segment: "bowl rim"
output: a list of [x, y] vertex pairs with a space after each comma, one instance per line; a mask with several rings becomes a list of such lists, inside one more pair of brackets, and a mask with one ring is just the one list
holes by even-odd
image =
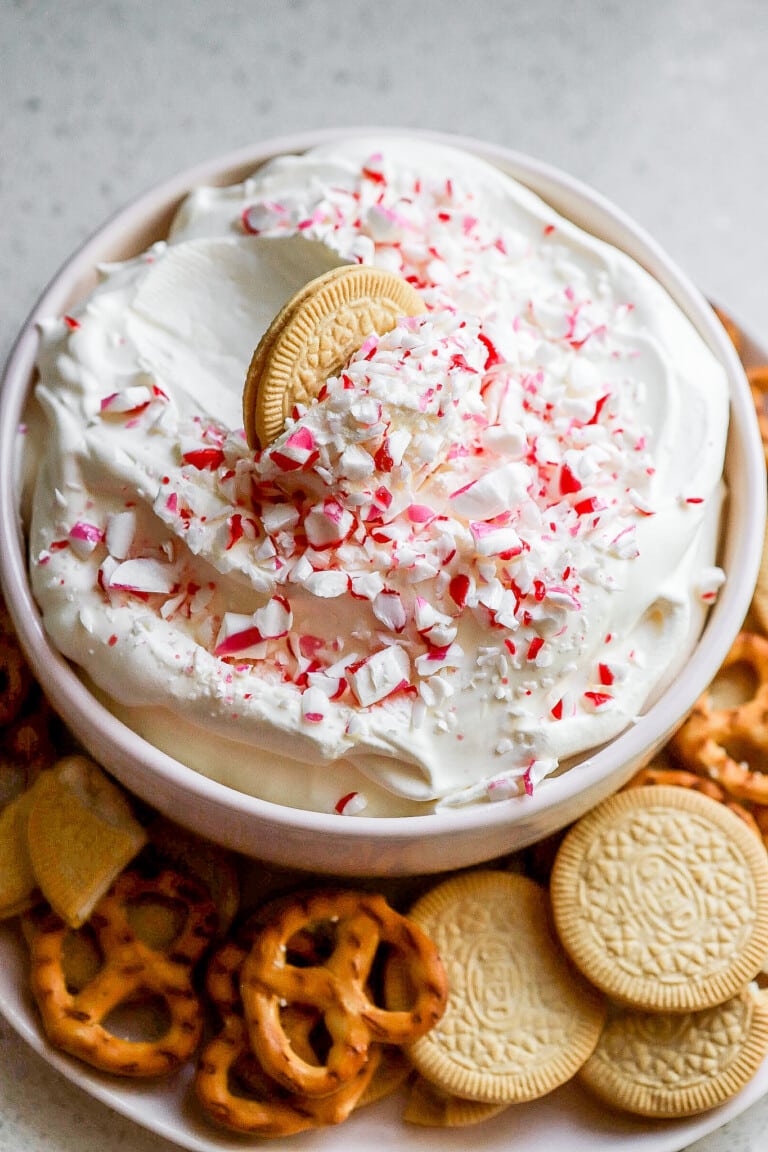
[[179, 762], [138, 735], [97, 700], [70, 665], [49, 643], [28, 583], [26, 550], [19, 508], [15, 467], [18, 453], [17, 432], [31, 387], [38, 344], [37, 322], [45, 316], [62, 314], [76, 287], [127, 229], [162, 211], [169, 213], [193, 186], [210, 183], [232, 183], [277, 154], [292, 153], [347, 137], [403, 135], [465, 149], [510, 172], [549, 202], [563, 196], [601, 219], [599, 235], [634, 255], [673, 296], [725, 367], [730, 389], [731, 438], [736, 434], [742, 458], [732, 486], [751, 499], [751, 514], [764, 523], [766, 506], [764, 457], [746, 377], [733, 345], [701, 292], [644, 228], [600, 193], [555, 166], [504, 146], [460, 135], [406, 128], [364, 126], [315, 130], [271, 138], [192, 165], [143, 192], [105, 220], [63, 263], [38, 298], [14, 343], [0, 379], [0, 583], [24, 652], [52, 705], [81, 739], [97, 725], [103, 738], [125, 760], [139, 760], [161, 780], [225, 811], [310, 835], [325, 834], [363, 842], [382, 832], [391, 840], [432, 839], [511, 825], [565, 804], [607, 776], [619, 765], [655, 750], [687, 714], [720, 667], [745, 616], [757, 576], [762, 548], [762, 534], [743, 532], [737, 560], [695, 646], [696, 661], [688, 660], [671, 687], [619, 736], [558, 777], [554, 796], [543, 786], [530, 796], [410, 816], [372, 817], [362, 814], [341, 823], [337, 814], [289, 807], [241, 792]]

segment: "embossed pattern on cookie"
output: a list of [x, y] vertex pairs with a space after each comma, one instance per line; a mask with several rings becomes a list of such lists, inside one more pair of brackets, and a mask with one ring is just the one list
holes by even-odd
[[283, 432], [286, 420], [296, 405], [308, 405], [315, 399], [325, 381], [336, 374], [372, 333], [382, 335], [394, 328], [399, 318], [423, 314], [427, 309], [418, 293], [401, 277], [376, 267], [353, 265], [334, 269], [309, 283], [286, 304], [265, 333], [255, 351], [246, 378], [243, 399], [244, 426], [250, 447], [265, 447]]
[[575, 825], [562, 843], [552, 872], [551, 891], [557, 932], [570, 956], [587, 978], [614, 999], [644, 1010], [682, 1012], [712, 1007], [738, 993], [758, 972], [768, 949], [768, 855], [757, 837], [728, 809], [703, 794], [670, 786], [652, 786], [623, 792], [610, 797]]
[[[422, 897], [408, 913], [436, 943], [448, 974], [449, 998], [445, 1015], [436, 1027], [408, 1049], [416, 1071], [442, 1092], [485, 1103], [521, 1102], [539, 1097], [569, 1080], [592, 1051], [600, 1033], [605, 1011], [602, 999], [571, 966], [554, 937], [546, 891], [526, 876], [489, 870], [461, 874], [442, 883]], [[408, 999], [397, 964], [386, 973], [386, 1000], [396, 1005]]]
[[722, 1004], [699, 1012], [678, 1014], [648, 1013], [617, 1007], [606, 1025], [595, 1051], [580, 1071], [579, 1078], [597, 1096], [610, 1105], [639, 1115], [667, 1118], [697, 1114], [720, 1105], [741, 1090], [757, 1071], [768, 1049], [768, 1004], [763, 994], [746, 990]]

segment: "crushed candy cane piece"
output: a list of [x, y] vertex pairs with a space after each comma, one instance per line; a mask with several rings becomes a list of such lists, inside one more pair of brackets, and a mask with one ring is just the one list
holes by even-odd
[[328, 498], [322, 503], [312, 507], [306, 517], [305, 526], [307, 537], [314, 548], [321, 550], [336, 547], [350, 535], [355, 522], [353, 514], [334, 498]]
[[312, 432], [309, 428], [301, 427], [289, 435], [282, 443], [278, 443], [270, 448], [268, 454], [271, 461], [283, 472], [289, 472], [309, 468], [319, 455]]
[[268, 603], [254, 612], [252, 617], [253, 623], [260, 633], [263, 639], [275, 639], [286, 636], [292, 625], [292, 612], [288, 602], [283, 596], [273, 596]]
[[131, 385], [121, 391], [113, 393], [101, 400], [100, 407], [101, 414], [117, 414], [122, 415], [136, 412], [144, 408], [152, 402], [154, 394], [146, 385]]
[[314, 595], [320, 598], [336, 598], [345, 594], [349, 589], [350, 579], [344, 571], [332, 569], [326, 570], [313, 571], [303, 581], [303, 586]]
[[339, 799], [334, 806], [334, 811], [338, 814], [346, 816], [352, 816], [360, 813], [367, 807], [368, 801], [363, 793], [356, 791], [352, 791]]
[[107, 519], [106, 536], [105, 536], [107, 548], [111, 556], [121, 560], [126, 559], [129, 555], [136, 531], [136, 513], [131, 508], [125, 511], [109, 515]]
[[516, 530], [510, 525], [497, 525], [474, 521], [469, 524], [477, 553], [482, 556], [512, 555], [519, 554], [522, 550], [522, 541]]
[[372, 605], [374, 616], [392, 632], [399, 633], [404, 630], [407, 620], [407, 616], [401, 595], [396, 591], [384, 588], [375, 598]]
[[346, 679], [360, 706], [367, 707], [383, 700], [401, 687], [407, 687], [410, 683], [410, 661], [406, 652], [400, 645], [393, 644], [375, 652], [370, 656], [349, 667], [346, 671]]
[[329, 698], [317, 687], [310, 686], [303, 693], [301, 699], [302, 717], [306, 723], [320, 723], [325, 719], [327, 711]]
[[451, 494], [451, 504], [456, 514], [470, 520], [490, 520], [512, 509], [523, 500], [532, 479], [528, 465], [518, 461], [511, 461], [485, 473], [481, 478], [466, 485]]
[[709, 605], [715, 602], [720, 590], [726, 582], [726, 575], [722, 568], [715, 566], [709, 566], [702, 569], [696, 583], [697, 594], [702, 603]]
[[108, 585], [110, 589], [149, 594], [170, 594], [174, 589], [177, 577], [175, 568], [170, 564], [151, 558], [136, 558], [123, 561], [113, 570]]
[[80, 557], [85, 557], [91, 554], [99, 544], [103, 543], [105, 536], [104, 530], [98, 526], [87, 522], [77, 521], [70, 530], [68, 538], [71, 547]]
[[253, 619], [252, 615], [229, 612], [224, 615], [215, 643], [214, 654], [219, 657], [234, 656], [262, 660], [267, 656], [268, 647]]

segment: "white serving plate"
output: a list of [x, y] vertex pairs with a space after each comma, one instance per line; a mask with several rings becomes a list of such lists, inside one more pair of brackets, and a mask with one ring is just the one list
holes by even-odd
[[[244, 1148], [261, 1147], [311, 1152], [390, 1152], [393, 1147], [399, 1152], [465, 1152], [469, 1146], [473, 1152], [552, 1152], [553, 1148], [576, 1152], [678, 1152], [735, 1118], [768, 1092], [768, 1057], [743, 1091], [718, 1109], [680, 1121], [652, 1121], [611, 1111], [592, 1099], [575, 1081], [536, 1102], [516, 1106], [471, 1129], [429, 1129], [406, 1124], [401, 1120], [402, 1093], [359, 1111], [341, 1126], [264, 1142], [257, 1138], [250, 1140], [220, 1132], [205, 1119], [194, 1100], [191, 1063], [168, 1079], [144, 1082], [104, 1075], [52, 1048], [44, 1037], [28, 983], [28, 952], [16, 920], [0, 924], [0, 1013], [27, 1044], [73, 1084], [145, 1129], [193, 1152], [242, 1152]], [[744, 359], [749, 363], [768, 362], [768, 351], [756, 341], [748, 340]]]

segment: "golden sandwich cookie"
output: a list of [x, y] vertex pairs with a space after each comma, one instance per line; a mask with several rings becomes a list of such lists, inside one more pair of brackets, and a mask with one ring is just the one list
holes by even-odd
[[243, 394], [243, 418], [249, 445], [253, 448], [267, 446], [284, 431], [286, 421], [296, 405], [307, 405], [313, 401], [327, 379], [336, 374], [372, 333], [382, 335], [394, 328], [400, 317], [424, 314], [426, 307], [415, 289], [399, 276], [376, 267], [351, 265], [334, 269], [310, 282], [286, 304], [265, 333], [255, 351], [248, 370]]
[[[447, 880], [419, 899], [408, 914], [436, 944], [448, 974], [449, 997], [445, 1014], [435, 1028], [407, 1048], [415, 1069], [441, 1094], [492, 1105], [528, 1101], [544, 1095], [570, 1079], [595, 1048], [606, 1013], [602, 997], [578, 975], [559, 946], [552, 926], [547, 891], [523, 875], [492, 870], [462, 873]], [[395, 1007], [410, 1000], [409, 986], [401, 965], [393, 963], [384, 975], [387, 1001]]]
[[652, 786], [620, 792], [599, 804], [570, 830], [559, 850], [552, 873], [551, 895], [556, 927], [563, 946], [586, 978], [614, 1000], [647, 1011], [688, 1012], [712, 1007], [739, 993], [760, 969], [768, 949], [768, 854], [756, 834], [724, 805], [699, 792], [673, 786]]
[[763, 994], [747, 989], [723, 1004], [697, 1012], [678, 1014], [640, 1012], [618, 1006], [612, 1012], [595, 1051], [578, 1074], [581, 1081], [606, 1104], [629, 1112], [654, 1118], [675, 1118], [697, 1114], [718, 1106], [740, 1091], [758, 1070], [768, 1050], [768, 1002]]

